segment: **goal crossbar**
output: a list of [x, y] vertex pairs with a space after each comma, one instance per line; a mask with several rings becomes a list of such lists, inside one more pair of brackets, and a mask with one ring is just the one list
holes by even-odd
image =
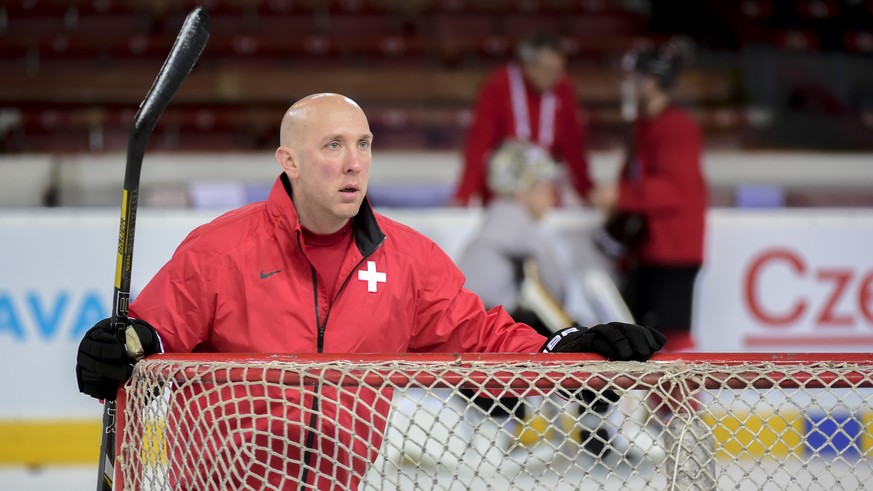
[[[227, 370], [209, 375], [209, 382], [217, 384], [257, 379], [272, 383], [291, 385], [307, 385], [324, 382], [342, 386], [387, 385], [400, 388], [408, 386], [478, 388], [554, 388], [555, 378], [560, 373], [563, 379], [562, 387], [569, 389], [585, 388], [600, 389], [608, 383], [624, 389], [635, 389], [639, 385], [651, 386], [666, 375], [704, 363], [709, 367], [722, 365], [728, 367], [748, 365], [763, 368], [764, 372], [740, 371], [708, 372], [702, 382], [705, 388], [767, 388], [777, 386], [785, 388], [871, 387], [870, 372], [861, 370], [839, 373], [823, 370], [829, 364], [844, 366], [853, 365], [873, 368], [873, 353], [693, 353], [656, 355], [647, 363], [642, 375], [627, 377], [615, 372], [598, 372], [573, 371], [571, 377], [566, 376], [567, 370], [577, 366], [589, 367], [591, 363], [605, 362], [604, 358], [591, 354], [358, 354], [353, 356], [324, 354], [155, 354], [149, 359], [165, 361], [160, 367], [167, 376], [174, 368], [173, 362], [186, 363], [183, 372], [174, 376], [180, 380], [188, 380], [201, 369], [195, 363], [222, 364]], [[779, 366], [814, 365], [821, 368], [814, 376], [808, 372], [782, 371]], [[397, 370], [405, 367], [430, 367], [435, 372], [416, 372], [408, 376]], [[559, 367], [561, 372], [524, 372], [525, 364], [540, 368]], [[497, 367], [512, 366], [514, 371], [477, 371], [476, 367]], [[288, 364], [302, 366], [296, 371], [284, 370]], [[369, 366], [366, 371], [354, 369], [356, 365]], [[372, 368], [384, 363], [385, 369]]]
[[[156, 354], [136, 364], [133, 376], [118, 392], [119, 461], [116, 482], [130, 484], [122, 489], [228, 488], [287, 489], [469, 489], [491, 485], [530, 489], [587, 489], [578, 483], [592, 481], [592, 489], [743, 489], [752, 481], [758, 489], [795, 489], [809, 480], [828, 490], [873, 480], [873, 353], [700, 353], [660, 354], [645, 362], [614, 362], [589, 354], [215, 354]], [[604, 411], [591, 401], [611, 401]]]

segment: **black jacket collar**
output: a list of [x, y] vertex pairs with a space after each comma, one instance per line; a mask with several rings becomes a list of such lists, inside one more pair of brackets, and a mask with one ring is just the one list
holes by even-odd
[[[357, 214], [352, 220], [352, 227], [354, 231], [355, 243], [357, 248], [363, 257], [366, 257], [373, 253], [382, 243], [386, 237], [379, 226], [374, 212], [368, 198], [365, 197]], [[286, 174], [282, 173], [280, 178], [290, 200], [293, 194], [290, 182]]]

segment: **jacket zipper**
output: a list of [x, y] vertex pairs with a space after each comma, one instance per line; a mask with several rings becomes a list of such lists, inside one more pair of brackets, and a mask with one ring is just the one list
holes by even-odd
[[[319, 401], [320, 383], [314, 387], [313, 394], [312, 410], [304, 442], [304, 450], [300, 481], [301, 485], [305, 487], [308, 483], [309, 468], [314, 452], [314, 446], [315, 430], [317, 426], [317, 416], [319, 409]], [[311, 274], [314, 298], [315, 321], [318, 335], [317, 342], [317, 353], [323, 352], [323, 334], [324, 330], [319, 318], [317, 273], [313, 265], [304, 252], [300, 239], [300, 233], [298, 230], [297, 235], [297, 241], [301, 254], [306, 258], [310, 265]]]
[[[317, 416], [319, 409], [319, 404], [320, 382], [314, 389], [311, 415], [305, 438], [303, 462], [302, 471], [300, 481], [303, 486], [307, 486], [310, 462], [312, 459], [314, 451], [314, 445], [315, 431], [317, 427]], [[310, 264], [314, 297], [315, 317], [318, 336], [317, 341], [317, 353], [323, 352], [323, 346], [324, 328], [319, 319], [319, 313], [317, 283], [317, 273], [314, 267]]]
[[317, 332], [317, 353], [322, 353], [324, 348], [324, 336], [327, 320], [327, 313], [324, 323], [320, 323], [320, 314], [318, 302], [317, 283], [317, 273], [314, 267], [310, 264], [314, 294], [314, 303]]
[[[307, 485], [310, 463], [314, 453], [314, 442], [319, 410], [319, 403], [320, 383], [314, 388], [312, 411], [304, 443], [305, 449], [303, 459], [303, 463], [300, 481], [303, 486]], [[324, 336], [330, 312], [328, 311], [323, 324], [320, 321], [319, 308], [318, 304], [317, 273], [310, 260], [310, 265], [314, 295], [314, 300], [315, 316], [317, 331], [317, 352], [322, 354], [324, 347]], [[356, 270], [363, 262], [367, 258], [380, 248], [384, 241], [384, 237], [367, 255], [362, 257], [351, 270]], [[343, 290], [352, 276], [350, 272], [346, 277], [337, 292], [335, 300]], [[305, 253], [300, 242], [300, 233], [298, 232], [297, 240], [301, 253], [306, 257]]]

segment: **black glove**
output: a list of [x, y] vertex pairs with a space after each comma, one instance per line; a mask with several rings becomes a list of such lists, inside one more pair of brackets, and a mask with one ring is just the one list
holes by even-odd
[[161, 352], [159, 337], [152, 326], [140, 319], [129, 319], [130, 323], [126, 329], [126, 342], [119, 339], [110, 331], [111, 319], [104, 319], [99, 322], [86, 333], [79, 346], [76, 369], [78, 387], [81, 392], [98, 399], [115, 400], [117, 388], [130, 377], [135, 362], [145, 356]]
[[612, 212], [605, 221], [602, 227], [594, 230], [592, 237], [596, 248], [607, 256], [613, 258], [620, 258], [629, 252], [633, 252], [639, 249], [648, 237], [647, 223], [644, 215], [636, 213]]
[[[578, 327], [568, 327], [554, 334], [544, 345], [540, 351], [547, 353], [560, 352], [578, 353], [593, 352], [612, 360], [633, 360], [644, 361], [665, 345], [666, 339], [661, 333], [652, 328], [618, 322], [597, 325], [590, 328]], [[597, 392], [587, 389], [581, 389], [573, 394], [563, 393], [568, 397], [575, 397], [583, 406], [597, 413], [604, 413], [620, 398], [616, 392], [608, 389]]]
[[654, 328], [618, 322], [596, 325], [590, 328], [576, 327], [565, 328], [552, 336], [542, 348], [542, 352], [563, 352], [576, 353], [593, 352], [611, 360], [624, 361], [632, 360], [645, 361], [664, 346], [667, 340], [663, 335]]

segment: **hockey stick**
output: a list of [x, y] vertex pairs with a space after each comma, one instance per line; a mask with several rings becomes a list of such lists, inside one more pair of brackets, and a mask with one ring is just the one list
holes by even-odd
[[[111, 325], [115, 336], [124, 342], [128, 317], [135, 221], [137, 208], [140, 176], [146, 146], [157, 121], [184, 80], [190, 72], [202, 52], [209, 37], [209, 15], [202, 7], [196, 7], [188, 15], [163, 66], [135, 116], [129, 139], [123, 187]], [[100, 450], [98, 491], [112, 490], [115, 476], [116, 446], [116, 429], [115, 425], [116, 401], [105, 401], [103, 417], [103, 433]]]

